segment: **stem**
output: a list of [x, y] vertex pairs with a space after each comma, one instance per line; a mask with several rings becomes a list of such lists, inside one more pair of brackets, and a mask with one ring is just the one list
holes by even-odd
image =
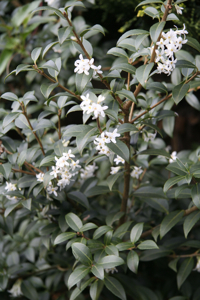
[[[193, 207], [184, 211], [184, 215], [182, 216], [187, 216], [191, 214], [193, 212], [200, 209], [197, 208], [199, 207], [194, 206]], [[151, 235], [152, 231], [157, 227], [160, 226], [160, 224], [156, 226], [156, 227], [152, 228], [149, 230], [145, 232], [141, 235], [141, 238], [147, 237], [147, 236]]]
[[200, 253], [195, 252], [191, 254], [181, 255], [175, 255], [177, 254], [170, 255], [167, 257], [174, 258], [184, 258], [191, 257], [200, 256]]
[[25, 161], [24, 164], [31, 167], [32, 168], [39, 172], [39, 173], [43, 173], [40, 169]]
[[[66, 12], [63, 13], [63, 14], [69, 24], [73, 29], [72, 28], [73, 33], [76, 38], [76, 41], [82, 49], [87, 58], [88, 59], [90, 60], [91, 58], [89, 54], [85, 48], [81, 40], [73, 27], [73, 25], [71, 21], [70, 21]], [[103, 78], [102, 74], [101, 74], [97, 72], [98, 75], [104, 85], [110, 90], [111, 90], [109, 83], [105, 80]], [[125, 113], [125, 111], [123, 107], [123, 103], [121, 99], [117, 96], [113, 94], [114, 98], [116, 99], [120, 106], [121, 110]]]
[[14, 172], [25, 173], [23, 174], [34, 175], [35, 177], [36, 173], [34, 171], [30, 172], [22, 170], [23, 169], [18, 169], [12, 168], [13, 173]]
[[96, 120], [98, 128], [100, 132], [101, 134], [102, 132], [102, 130], [100, 125], [99, 116]]
[[26, 110], [23, 103], [20, 103], [20, 104], [22, 108], [23, 113], [29, 125], [31, 130], [35, 137], [38, 143], [39, 144], [43, 154], [45, 157], [45, 154], [43, 146], [41, 142], [36, 133], [36, 132], [33, 131], [33, 128], [27, 115]]
[[58, 136], [60, 140], [62, 138], [61, 129], [61, 123], [60, 119], [61, 115], [61, 109], [59, 109], [58, 114]]
[[[169, 11], [172, 7], [171, 6], [172, 0], [168, 0], [166, 7], [165, 12], [161, 21], [166, 21]], [[155, 45], [153, 50], [152, 53], [151, 58], [149, 63], [154, 62], [156, 54], [155, 51], [157, 47], [157, 45]], [[139, 84], [136, 89], [134, 93], [135, 99], [141, 90], [142, 88], [142, 86], [139, 82]], [[128, 101], [125, 106], [125, 109], [129, 109], [132, 104], [132, 101]], [[161, 32], [158, 38], [157, 43], [160, 40], [162, 32]]]
[[[130, 161], [128, 162], [125, 161], [125, 165], [124, 180], [124, 187], [121, 206], [121, 207], [120, 211], [125, 213], [124, 214], [120, 220], [119, 225], [121, 225], [126, 221], [127, 203], [129, 195], [129, 191], [130, 175]], [[130, 150], [130, 132], [125, 132], [125, 139], [126, 137], [125, 143]], [[125, 116], [124, 121], [124, 123], [128, 123], [128, 112]]]
[[60, 87], [62, 89], [66, 91], [70, 94], [75, 97], [79, 100], [81, 100], [80, 96], [77, 95], [71, 91], [60, 84], [60, 83], [49, 76], [42, 70], [41, 70], [35, 65], [32, 67], [40, 74], [46, 78], [53, 83], [58, 83], [58, 87]]
[[[142, 116], [147, 113], [154, 108], [158, 106], [158, 105], [172, 97], [172, 93], [171, 93], [165, 97], [157, 103], [151, 107], [147, 110], [146, 110], [142, 113], [136, 117], [131, 121], [129, 122], [132, 123], [133, 123]], [[185, 84], [189, 82], [195, 78], [196, 76], [200, 74], [200, 71], [197, 71], [194, 75], [185, 82]]]

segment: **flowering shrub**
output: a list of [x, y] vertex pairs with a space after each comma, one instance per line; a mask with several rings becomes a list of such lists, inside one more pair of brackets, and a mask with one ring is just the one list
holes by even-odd
[[[43, 7], [38, 0], [14, 10], [11, 22], [6, 28], [11, 36], [18, 34], [25, 43], [21, 54], [23, 58], [20, 64], [6, 76], [6, 82], [16, 82], [19, 75], [27, 82], [28, 91], [15, 90], [5, 91], [1, 96], [2, 104], [0, 112], [2, 116], [0, 135], [1, 144], [0, 171], [1, 175], [0, 198], [0, 295], [5, 299], [12, 297], [35, 300], [66, 299], [100, 299], [169, 300], [199, 299], [198, 279], [200, 243], [198, 229], [200, 217], [199, 148], [193, 151], [170, 152], [164, 140], [165, 135], [172, 136], [177, 115], [171, 108], [184, 99], [195, 109], [200, 110], [200, 105], [195, 93], [200, 84], [200, 56], [193, 57], [187, 50], [191, 48], [200, 53], [200, 45], [197, 40], [190, 37], [183, 23], [183, 29], [168, 28], [170, 23], [178, 18], [177, 14], [184, 14], [183, 7], [179, 6], [182, 1], [142, 1], [138, 6], [146, 6], [145, 13], [155, 19], [155, 23], [149, 30], [133, 29], [126, 32], [118, 39], [116, 47], [110, 49], [98, 48], [97, 43], [105, 29], [100, 25], [88, 26], [82, 16], [72, 17], [74, 10], [89, 6], [94, 1], [49, 1]], [[0, 67], [2, 74], [12, 58], [6, 47], [3, 57], [8, 64], [2, 63]], [[66, 124], [69, 114], [81, 113], [81, 124], [74, 118], [73, 124]], [[37, 36], [28, 41], [28, 36], [34, 29]], [[166, 81], [158, 82], [160, 72]]]

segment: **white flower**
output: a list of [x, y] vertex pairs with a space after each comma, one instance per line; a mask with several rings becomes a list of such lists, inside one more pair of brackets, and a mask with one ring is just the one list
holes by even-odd
[[14, 284], [11, 289], [12, 290], [8, 290], [8, 292], [12, 294], [12, 297], [17, 297], [23, 295], [21, 290], [21, 286], [22, 280], [20, 279], [18, 279]]
[[123, 163], [124, 165], [125, 160], [121, 157], [117, 155], [117, 158], [114, 159], [114, 161], [118, 166], [119, 163]]
[[101, 95], [99, 95], [98, 98], [97, 102], [98, 104], [104, 101], [105, 99], [105, 97]]
[[56, 196], [57, 196], [57, 192], [55, 191], [59, 188], [57, 187], [53, 187], [52, 184], [50, 184], [47, 186], [47, 190], [48, 194], [52, 194], [52, 193]]
[[121, 134], [117, 133], [117, 129], [116, 129], [112, 132], [106, 132], [107, 137], [110, 138], [110, 142], [111, 141], [114, 143], [116, 143], [116, 139], [115, 141], [116, 137], [119, 137], [120, 135]]
[[175, 151], [173, 151], [171, 155], [171, 159], [169, 159], [169, 163], [173, 163], [177, 158], [177, 152]]
[[175, 3], [175, 8], [177, 12], [177, 14], [182, 14], [182, 10], [185, 9], [181, 7], [176, 4]]
[[92, 65], [91, 68], [94, 69], [94, 74], [92, 75], [96, 76], [98, 74], [102, 74], [103, 72], [99, 69], [101, 69], [101, 65], [100, 64], [97, 68], [95, 65]]
[[36, 175], [37, 181], [42, 182], [44, 181], [44, 173], [40, 173]]
[[13, 183], [6, 182], [6, 185], [5, 190], [9, 191], [7, 192], [11, 191], [15, 191], [17, 188], [16, 189], [16, 184], [11, 184]]
[[120, 169], [122, 167], [111, 167], [111, 171], [110, 174], [112, 174], [112, 175], [117, 173]]
[[72, 157], [75, 157], [75, 155], [71, 154], [72, 150], [70, 148], [67, 153], [63, 153], [63, 157], [64, 155], [65, 159], [68, 159]]
[[95, 163], [93, 165], [89, 165], [84, 168], [86, 169], [82, 169], [80, 172], [82, 173], [80, 175], [83, 180], [87, 179], [88, 178], [93, 177], [93, 174], [96, 169], [98, 169], [98, 168]]
[[138, 179], [140, 174], [144, 173], [143, 172], [142, 167], [138, 167], [134, 166], [134, 170], [132, 171], [130, 175], [134, 178], [137, 178]]
[[144, 134], [144, 141], [146, 142], [153, 141], [155, 139], [157, 132], [155, 134], [151, 133], [148, 132], [146, 136], [146, 134]]
[[106, 268], [105, 271], [106, 273], [110, 273], [113, 274], [114, 272], [118, 272], [118, 270], [114, 267], [112, 268]]
[[55, 177], [53, 178], [57, 178], [57, 173], [58, 175], [59, 171], [57, 167], [52, 166], [52, 170], [54, 170], [49, 174], [52, 175]]
[[75, 161], [72, 160], [71, 164], [70, 165], [71, 169], [72, 167], [72, 171], [76, 169], [74, 168], [81, 168], [81, 167], [79, 164], [78, 166], [79, 160]]
[[199, 272], [200, 272], [200, 259], [198, 257], [197, 262], [195, 269], [192, 270]]

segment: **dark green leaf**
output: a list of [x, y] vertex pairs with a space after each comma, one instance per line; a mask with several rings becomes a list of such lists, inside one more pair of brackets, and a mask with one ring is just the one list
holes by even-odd
[[132, 229], [130, 235], [130, 239], [132, 243], [136, 243], [139, 239], [142, 233], [144, 224], [143, 223], [139, 223], [135, 225]]
[[34, 286], [33, 286], [29, 280], [23, 280], [21, 285], [21, 289], [24, 296], [31, 300], [38, 300], [38, 296], [37, 291]]
[[112, 230], [112, 227], [104, 225], [96, 229], [93, 235], [93, 239], [98, 239], [103, 235], [109, 231]]
[[177, 176], [173, 177], [169, 179], [165, 182], [165, 184], [163, 188], [163, 190], [165, 193], [174, 185], [184, 179], [185, 179], [185, 176]]
[[166, 233], [171, 229], [182, 219], [184, 215], [184, 211], [174, 211], [170, 213], [163, 219], [163, 220], [160, 227], [160, 235], [162, 239]]
[[72, 287], [82, 279], [90, 272], [90, 268], [89, 268], [85, 266], [81, 267], [78, 267], [80, 268], [74, 270], [69, 277], [68, 282], [68, 288], [70, 289]]
[[34, 62], [35, 65], [37, 61], [37, 60], [39, 57], [41, 53], [42, 49], [42, 47], [38, 47], [34, 49], [33, 49], [31, 53], [31, 57]]
[[138, 4], [136, 8], [140, 6], [148, 4], [157, 3], [163, 4], [164, 3], [160, 0], [152, 0], [154, 1], [148, 0], [144, 0], [146, 1], [142, 1], [142, 2]]
[[162, 31], [164, 27], [166, 22], [160, 21], [162, 22], [155, 23], [155, 24], [151, 26], [150, 31], [150, 35], [153, 42], [156, 43], [160, 34]]
[[131, 65], [132, 64], [126, 63], [117, 63], [119, 64], [115, 64], [110, 70], [122, 70], [129, 73], [134, 74], [135, 74], [136, 68]]
[[88, 209], [90, 208], [90, 206], [87, 198], [84, 194], [79, 191], [73, 191], [67, 194], [67, 196], [71, 199], [79, 203]]
[[130, 30], [126, 32], [121, 36], [117, 42], [117, 44], [120, 43], [120, 42], [128, 37], [137, 35], [146, 34], [148, 33], [148, 31], [140, 29], [132, 29], [134, 30]]
[[78, 232], [83, 225], [82, 222], [78, 216], [73, 213], [69, 213], [65, 216], [66, 220], [66, 221], [69, 227], [73, 229], [74, 231]]
[[191, 37], [187, 37], [187, 41], [188, 39], [187, 44], [188, 45], [192, 47], [198, 51], [200, 52], [200, 43], [195, 39]]
[[112, 142], [107, 144], [108, 148], [113, 151], [113, 152], [121, 157], [126, 161], [129, 162], [129, 150], [125, 143], [121, 142], [123, 141], [117, 140], [116, 143], [114, 143]]
[[105, 285], [111, 292], [112, 293], [119, 298], [123, 300], [126, 300], [126, 294], [124, 289], [120, 282], [116, 279], [112, 277], [108, 276], [107, 278], [106, 276], [104, 283], [105, 281]]
[[154, 65], [154, 63], [150, 63], [150, 64], [143, 65], [138, 68], [137, 67], [136, 74], [137, 80], [139, 81], [142, 86], [146, 86], [145, 85], [148, 79], [150, 73]]
[[142, 250], [153, 249], [157, 249], [159, 248], [155, 242], [151, 240], [147, 240], [143, 242], [138, 245], [138, 249]]
[[191, 192], [192, 200], [196, 207], [197, 206], [200, 210], [200, 184], [197, 184], [193, 186]]
[[117, 91], [116, 94], [120, 96], [122, 96], [132, 101], [133, 102], [137, 103], [136, 99], [133, 93], [130, 91], [123, 89], [121, 91]]
[[178, 60], [176, 64], [176, 67], [179, 68], [189, 68], [196, 69], [196, 66], [194, 64], [187, 60]]
[[182, 83], [174, 87], [174, 89], [172, 91], [172, 96], [175, 103], [177, 104], [184, 98], [190, 87], [190, 85], [186, 83]]
[[194, 212], [187, 216], [185, 219], [183, 226], [184, 234], [187, 239], [188, 234], [194, 226], [200, 219], [200, 211], [194, 211]]
[[128, 60], [128, 56], [126, 52], [122, 49], [115, 47], [113, 48], [112, 48], [106, 53], [108, 54], [124, 58], [127, 58]]
[[130, 270], [136, 274], [137, 274], [138, 267], [139, 263], [139, 257], [137, 253], [135, 251], [131, 250], [130, 250], [127, 257], [127, 265]]
[[91, 272], [98, 278], [102, 280], [104, 279], [104, 271], [103, 267], [98, 265], [99, 264], [94, 264], [91, 269]]
[[177, 282], [178, 288], [179, 290], [181, 286], [184, 282], [191, 272], [194, 266], [194, 261], [192, 257], [188, 258], [186, 258], [181, 265], [178, 271], [177, 278]]
[[92, 262], [92, 255], [90, 249], [88, 247], [81, 243], [73, 243], [72, 246], [72, 250], [75, 257], [77, 259], [83, 264], [89, 266], [91, 266]]
[[71, 32], [71, 27], [61, 27], [58, 31], [58, 35], [59, 43], [62, 44], [63, 44], [63, 42], [67, 39]]
[[51, 85], [44, 83], [42, 84], [40, 88], [41, 90], [41, 92], [46, 99], [48, 98], [51, 93], [54, 89], [54, 87], [55, 89], [58, 85], [57, 81], [56, 83], [50, 84]]
[[107, 177], [107, 180], [106, 180], [110, 190], [112, 190], [112, 188], [114, 184], [120, 176], [121, 175], [123, 174], [121, 173], [116, 173], [118, 174], [111, 175]]

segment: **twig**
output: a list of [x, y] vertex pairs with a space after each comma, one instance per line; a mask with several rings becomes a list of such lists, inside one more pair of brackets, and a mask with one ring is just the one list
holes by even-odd
[[59, 109], [58, 112], [58, 136], [60, 140], [62, 138], [61, 129], [61, 119], [60, 121], [61, 115], [61, 109]]
[[34, 171], [30, 172], [22, 170], [23, 169], [18, 169], [12, 168], [13, 173], [14, 172], [25, 173], [23, 174], [34, 175], [35, 177], [36, 173]]
[[101, 134], [102, 132], [102, 130], [100, 125], [99, 116], [96, 120], [98, 128], [100, 132]]

